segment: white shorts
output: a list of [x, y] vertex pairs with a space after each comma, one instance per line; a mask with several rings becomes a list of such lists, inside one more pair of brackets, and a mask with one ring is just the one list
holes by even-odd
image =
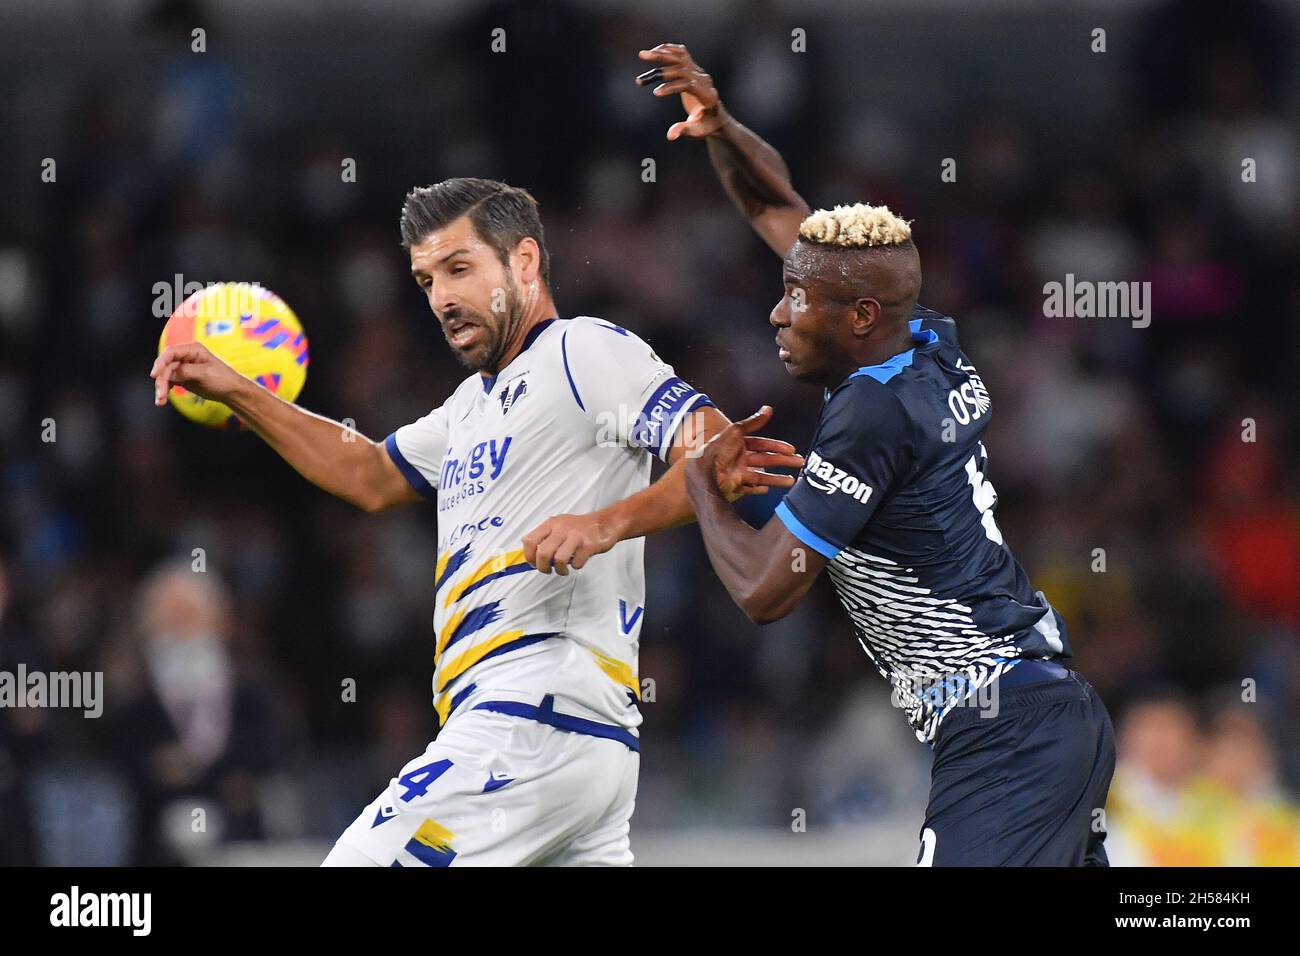
[[633, 861], [629, 840], [629, 823], [635, 804], [640, 754], [617, 740], [564, 730], [536, 720], [485, 710], [470, 710], [455, 716], [421, 755], [404, 766], [401, 772], [340, 836], [325, 865], [343, 865], [358, 854], [380, 866], [526, 865], [629, 866]]

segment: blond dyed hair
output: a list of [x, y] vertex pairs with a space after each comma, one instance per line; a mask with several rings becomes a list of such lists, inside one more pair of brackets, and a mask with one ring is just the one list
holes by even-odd
[[800, 239], [814, 244], [847, 248], [885, 247], [903, 245], [912, 239], [911, 223], [895, 215], [888, 207], [858, 203], [850, 205], [838, 205], [829, 210], [817, 210], [802, 221], [799, 231]]

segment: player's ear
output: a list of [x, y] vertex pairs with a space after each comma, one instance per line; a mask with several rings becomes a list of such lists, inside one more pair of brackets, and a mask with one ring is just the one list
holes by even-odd
[[854, 335], [860, 338], [869, 334], [879, 321], [881, 310], [880, 302], [873, 298], [860, 298], [855, 301], [851, 327]]
[[539, 278], [541, 270], [541, 250], [536, 240], [531, 237], [524, 237], [517, 245], [513, 254], [514, 262], [522, 284], [526, 285]]

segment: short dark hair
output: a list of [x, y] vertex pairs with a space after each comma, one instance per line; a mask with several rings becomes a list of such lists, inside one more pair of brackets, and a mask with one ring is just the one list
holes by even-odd
[[494, 180], [462, 177], [411, 190], [405, 198], [400, 223], [403, 249], [408, 250], [436, 231], [467, 214], [479, 237], [497, 251], [502, 263], [508, 267], [510, 254], [522, 239], [530, 236], [537, 242], [540, 253], [540, 271], [543, 282], [549, 286], [549, 259], [536, 200], [527, 190]]

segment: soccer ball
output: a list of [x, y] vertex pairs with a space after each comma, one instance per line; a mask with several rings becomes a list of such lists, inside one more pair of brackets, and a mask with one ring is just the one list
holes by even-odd
[[[170, 317], [160, 337], [159, 352], [169, 346], [195, 342], [205, 345], [213, 354], [244, 375], [288, 401], [295, 401], [305, 383], [309, 357], [307, 340], [299, 319], [282, 299], [257, 284], [227, 282], [208, 286], [188, 297]], [[228, 405], [200, 397], [180, 385], [171, 386], [168, 401], [188, 419], [213, 428], [238, 428], [243, 427]]]

